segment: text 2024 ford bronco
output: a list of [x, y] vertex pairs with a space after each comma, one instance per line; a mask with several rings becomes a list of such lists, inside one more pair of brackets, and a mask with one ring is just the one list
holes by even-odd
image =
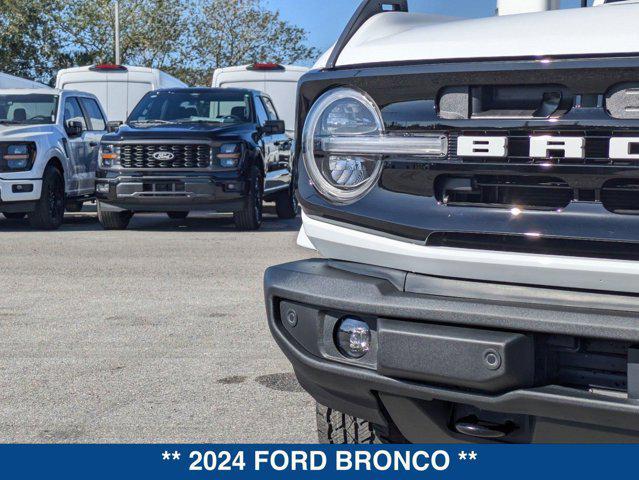
[[292, 363], [300, 383], [317, 400], [319, 439], [336, 443], [378, 441], [624, 442], [639, 438], [639, 238], [639, 2], [617, 2], [602, 6], [462, 21], [408, 13], [405, 1], [364, 1], [332, 51], [300, 83], [298, 103], [298, 188], [305, 219], [298, 243], [317, 250], [323, 258], [270, 267], [264, 279], [271, 332]]

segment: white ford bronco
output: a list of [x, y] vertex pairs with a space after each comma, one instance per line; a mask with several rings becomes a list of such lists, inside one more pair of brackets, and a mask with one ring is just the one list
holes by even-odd
[[94, 95], [86, 93], [48, 89], [13, 89], [0, 91], [0, 212], [9, 219], [21, 219], [28, 215], [33, 227], [44, 229], [56, 229], [61, 225], [65, 209], [78, 212], [85, 201], [95, 198], [95, 176], [100, 139], [107, 130], [107, 122], [101, 106]]
[[298, 244], [316, 250], [323, 257], [269, 268], [265, 276], [266, 305], [272, 334], [293, 365], [300, 384], [316, 399], [319, 440], [332, 443], [389, 441], [427, 443], [472, 442], [626, 442], [639, 440], [639, 69], [639, 1], [597, 2], [598, 6], [464, 20], [410, 13], [407, 0], [364, 0], [333, 49], [300, 82], [298, 96], [297, 180], [304, 221]]

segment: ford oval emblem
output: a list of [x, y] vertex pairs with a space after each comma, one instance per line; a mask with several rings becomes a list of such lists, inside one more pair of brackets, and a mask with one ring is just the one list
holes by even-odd
[[172, 160], [176, 157], [175, 156], [174, 154], [170, 152], [161, 151], [159, 152], [155, 152], [152, 156], [153, 159], [160, 161], [167, 161]]

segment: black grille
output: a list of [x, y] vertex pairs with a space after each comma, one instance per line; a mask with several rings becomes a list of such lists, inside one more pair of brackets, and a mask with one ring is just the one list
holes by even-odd
[[[123, 168], [140, 169], [195, 169], [208, 168], [211, 163], [211, 146], [204, 144], [129, 144], [121, 146], [120, 155], [121, 164]], [[154, 155], [162, 152], [169, 153], [174, 157], [170, 159], [162, 158], [162, 156], [154, 157]]]
[[625, 180], [616, 180], [607, 182], [602, 189], [601, 196], [601, 200], [606, 209], [614, 213], [621, 214], [630, 214], [639, 215], [639, 179], [629, 179]]
[[[490, 178], [471, 174], [466, 176], [471, 179], [471, 187], [465, 191], [447, 191], [442, 186], [442, 178], [437, 178], [435, 182], [435, 193], [439, 200], [447, 204], [539, 208], [544, 209], [563, 208], [573, 201], [601, 203], [611, 213], [626, 215], [639, 215], [639, 160], [635, 159], [610, 159], [610, 139], [616, 137], [638, 137], [638, 131], [590, 130], [555, 130], [551, 131], [533, 130], [464, 130], [454, 131], [449, 134], [449, 149], [448, 160], [455, 165], [467, 165], [468, 172], [493, 169], [514, 170], [527, 168], [527, 172], [540, 171], [556, 165], [568, 169], [548, 171], [548, 176], [532, 176], [513, 181], [497, 177]], [[555, 151], [551, 157], [541, 159], [530, 157], [530, 137], [537, 135], [548, 135], [566, 137], [580, 137], [585, 139], [585, 159], [562, 158], [562, 151]], [[508, 136], [508, 154], [504, 157], [459, 157], [457, 153], [458, 136]], [[627, 178], [615, 180], [606, 180], [618, 175], [620, 169], [625, 169], [623, 175], [627, 177], [634, 176], [638, 178]]]
[[574, 190], [565, 182], [558, 178], [549, 177], [482, 175], [477, 175], [467, 178], [443, 175], [437, 178], [435, 185], [435, 193], [438, 200], [447, 205], [510, 206], [516, 206], [534, 209], [544, 209], [548, 210], [565, 208], [573, 199]]

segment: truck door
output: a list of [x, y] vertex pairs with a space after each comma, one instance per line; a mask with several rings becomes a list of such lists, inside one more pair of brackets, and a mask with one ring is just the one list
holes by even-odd
[[[267, 164], [268, 168], [265, 183], [265, 192], [274, 191], [285, 188], [290, 184], [291, 178], [289, 166], [291, 142], [290, 138], [284, 133], [279, 134], [265, 136], [264, 140], [266, 145], [267, 155]], [[270, 97], [266, 96], [260, 96], [267, 114], [268, 120], [280, 120], [279, 116]]]
[[[88, 165], [87, 125], [87, 121], [77, 97], [68, 97], [65, 101], [63, 118], [64, 126], [68, 136], [68, 151], [70, 163], [66, 190], [68, 194], [75, 195], [80, 194], [87, 175]], [[71, 133], [71, 126], [78, 124], [81, 126], [81, 131]]]
[[98, 162], [99, 147], [102, 136], [106, 133], [107, 125], [106, 120], [96, 100], [84, 97], [79, 100], [88, 120], [88, 129], [85, 136], [87, 152], [86, 159], [86, 174], [81, 180], [80, 189], [85, 193], [93, 193], [95, 185], [95, 173], [97, 168]]

